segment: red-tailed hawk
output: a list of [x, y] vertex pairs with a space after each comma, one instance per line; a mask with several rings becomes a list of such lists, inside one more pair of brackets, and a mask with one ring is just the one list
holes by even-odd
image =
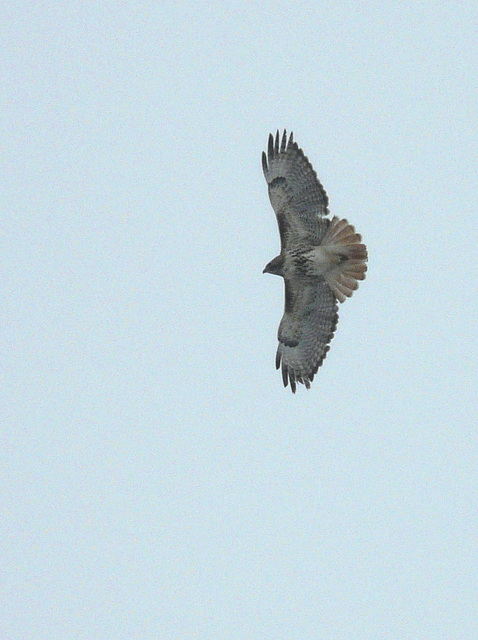
[[328, 197], [312, 166], [293, 138], [292, 132], [288, 140], [285, 130], [280, 141], [278, 130], [275, 137], [270, 133], [267, 156], [263, 151], [262, 160], [263, 170], [268, 185], [269, 197], [277, 218], [281, 242], [281, 253], [265, 266], [264, 272], [279, 275], [285, 279], [285, 309], [278, 331], [279, 343], [276, 358], [276, 369], [282, 365], [283, 386], [289, 385], [295, 394], [297, 381], [309, 388], [315, 374], [326, 356], [338, 322], [338, 301], [342, 302], [358, 288], [358, 280], [365, 280], [367, 250], [359, 235], [348, 221], [334, 217], [330, 220], [324, 216], [328, 215]]

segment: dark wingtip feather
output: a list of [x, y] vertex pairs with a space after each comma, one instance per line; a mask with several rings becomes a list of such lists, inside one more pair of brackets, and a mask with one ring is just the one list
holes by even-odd
[[279, 130], [276, 131], [275, 144], [275, 148], [274, 148], [276, 155], [279, 151]]
[[283, 362], [282, 367], [282, 376], [284, 387], [286, 387], [288, 386], [289, 378], [287, 368], [285, 364]]
[[268, 153], [269, 161], [271, 161], [274, 155], [274, 139], [272, 134], [269, 134], [268, 143]]
[[280, 152], [280, 153], [284, 153], [286, 149], [287, 141], [287, 132], [285, 128], [284, 130], [281, 143]]
[[268, 172], [268, 168], [267, 157], [265, 152], [262, 152], [262, 166], [264, 174], [267, 174]]

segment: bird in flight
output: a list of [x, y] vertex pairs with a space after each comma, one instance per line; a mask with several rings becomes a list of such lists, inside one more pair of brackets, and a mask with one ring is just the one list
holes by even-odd
[[328, 220], [328, 197], [311, 164], [302, 150], [293, 139], [293, 132], [288, 139], [285, 129], [282, 136], [269, 134], [267, 154], [262, 153], [262, 164], [271, 203], [277, 218], [281, 243], [281, 253], [267, 264], [263, 272], [282, 276], [285, 284], [285, 309], [278, 331], [279, 343], [276, 356], [276, 368], [281, 367], [284, 386], [290, 385], [292, 392], [296, 392], [297, 383], [302, 383], [309, 389], [314, 376], [326, 356], [338, 322], [338, 301], [342, 303], [358, 288], [358, 280], [365, 280], [367, 250], [355, 228], [347, 220], [334, 217]]

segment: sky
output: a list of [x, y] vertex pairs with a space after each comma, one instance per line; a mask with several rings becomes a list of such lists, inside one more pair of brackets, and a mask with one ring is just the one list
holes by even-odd
[[[478, 69], [476, 2], [404, 2], [128, 1], [5, 3], [0, 10], [1, 53], [0, 388], [0, 633], [3, 640], [284, 640], [450, 640], [470, 640], [478, 627], [478, 460], [476, 384], [477, 253], [476, 248]], [[353, 298], [341, 305], [339, 325], [329, 353], [310, 389], [285, 390], [274, 363], [283, 299], [283, 282], [261, 271], [279, 251], [279, 235], [260, 166], [269, 131], [292, 130], [329, 193], [331, 214], [350, 219], [367, 243], [370, 271]]]

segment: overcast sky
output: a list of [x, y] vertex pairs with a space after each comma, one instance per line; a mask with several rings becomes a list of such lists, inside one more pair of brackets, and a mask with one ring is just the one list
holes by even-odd
[[[471, 640], [478, 627], [477, 306], [477, 227], [478, 9], [475, 1], [152, 2], [7, 2], [0, 11], [2, 90], [1, 130], [0, 311], [1, 440], [0, 447], [0, 637], [5, 640]], [[270, 130], [292, 130], [329, 193], [331, 214], [350, 219], [369, 246], [369, 271], [358, 292], [340, 307], [340, 323], [329, 354], [308, 392], [301, 384], [294, 397], [273, 366], [283, 306], [282, 280], [261, 271], [278, 252], [279, 237], [260, 164]]]

